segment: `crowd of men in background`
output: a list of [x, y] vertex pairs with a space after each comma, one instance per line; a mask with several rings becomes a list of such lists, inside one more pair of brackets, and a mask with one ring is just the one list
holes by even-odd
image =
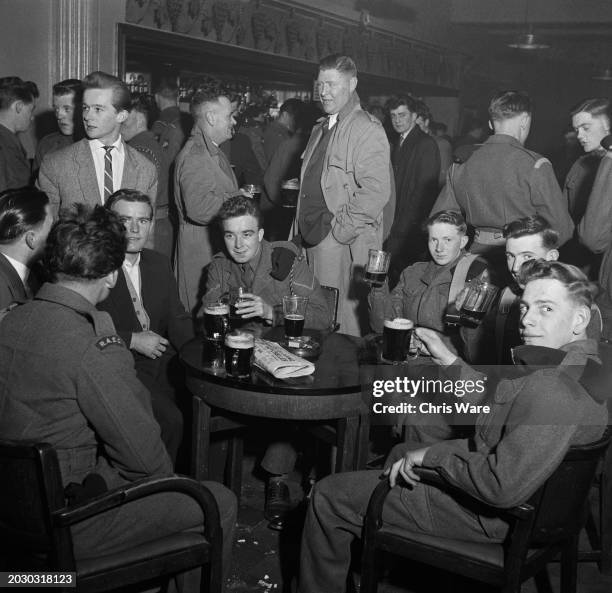
[[[194, 322], [210, 298], [220, 299], [233, 282], [244, 285], [250, 300], [241, 313], [264, 328], [279, 322], [273, 312], [286, 290], [311, 297], [310, 327], [324, 330], [334, 321], [320, 290], [322, 285], [337, 289], [339, 331], [359, 338], [380, 327], [386, 317], [408, 317], [440, 338], [425, 333], [420, 337], [442, 358], [484, 362], [503, 362], [518, 333], [504, 330], [523, 295], [519, 266], [528, 260], [561, 260], [578, 265], [600, 288], [595, 307], [585, 295], [575, 335], [612, 340], [612, 167], [610, 102], [606, 99], [585, 99], [568, 114], [583, 151], [560, 186], [549, 159], [526, 148], [533, 115], [531, 100], [523, 91], [503, 91], [493, 97], [488, 108], [491, 135], [477, 124], [453, 144], [443, 124], [435, 123], [425, 102], [410, 95], [397, 95], [383, 108], [364, 109], [357, 93], [357, 69], [351, 57], [335, 55], [320, 61], [317, 85], [321, 108], [291, 98], [281, 105], [277, 119], [266, 123], [262, 108], [240, 105], [241, 98], [212, 83], [193, 92], [189, 115], [180, 109], [177, 83], [164, 81], [153, 95], [131, 95], [125, 82], [100, 71], [54, 84], [52, 101], [58, 130], [40, 140], [33, 162], [27, 157], [17, 135], [31, 126], [39, 94], [36, 84], [13, 77], [0, 78], [0, 305], [3, 318], [0, 333], [15, 330], [28, 313], [41, 322], [61, 305], [72, 311], [46, 327], [47, 334], [73, 328], [88, 358], [74, 362], [75, 352], [65, 352], [77, 384], [103, 393], [120, 387], [134, 393], [134, 408], [126, 403], [125, 417], [141, 423], [154, 445], [165, 448], [169, 458], [138, 457], [145, 440], [122, 439], [122, 423], [99, 413], [84, 393], [73, 394], [83, 409], [70, 411], [82, 426], [83, 415], [123, 479], [170, 471], [180, 448], [183, 419], [175, 400], [177, 374], [173, 356], [194, 334]], [[464, 283], [485, 274], [504, 289], [490, 319], [474, 332], [447, 327], [444, 317], [456, 294], [457, 277]], [[271, 522], [280, 516], [289, 491], [279, 487], [292, 467], [296, 452], [285, 441], [283, 469], [268, 469], [275, 482], [267, 503]], [[382, 288], [371, 288], [362, 280], [370, 249], [384, 249], [392, 254], [388, 277]], [[93, 450], [76, 479], [95, 469], [111, 484], [118, 476], [104, 473]], [[15, 439], [33, 429], [37, 438], [36, 420], [25, 426], [15, 413], [10, 430]], [[228, 493], [219, 489], [216, 494], [229, 525], [235, 509]], [[186, 529], [201, 520], [186, 511], [184, 517], [169, 520], [169, 529]], [[296, 203], [286, 204], [281, 187], [294, 178], [299, 191]], [[175, 501], [155, 500], [151, 508], [163, 515]], [[0, 365], [6, 363], [7, 352], [20, 348], [2, 339]], [[88, 365], [117, 377], [89, 376]], [[566, 283], [588, 281], [577, 270]], [[554, 269], [547, 278], [554, 283], [565, 272]], [[264, 188], [258, 203], [249, 184]], [[94, 437], [83, 440], [82, 446], [93, 447]], [[25, 305], [46, 281], [33, 304]], [[309, 562], [316, 564], [311, 540]], [[39, 384], [45, 385], [45, 376], [34, 374]]]

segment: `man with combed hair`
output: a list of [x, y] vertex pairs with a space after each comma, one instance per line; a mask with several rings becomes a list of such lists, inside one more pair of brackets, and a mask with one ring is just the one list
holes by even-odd
[[503, 226], [520, 217], [537, 214], [546, 219], [559, 235], [560, 245], [571, 239], [573, 224], [549, 159], [523, 147], [531, 128], [532, 114], [531, 102], [526, 92], [504, 91], [496, 95], [489, 104], [490, 125], [494, 132], [470, 157], [464, 164], [450, 168], [446, 183], [433, 207], [432, 212], [442, 209], [457, 209], [463, 212], [469, 225], [475, 229], [474, 242], [469, 250], [478, 253], [492, 252], [501, 255], [505, 241], [503, 235]]
[[[237, 306], [237, 314], [247, 323], [246, 328], [259, 333], [267, 326], [283, 324], [282, 311], [283, 296], [292, 294], [309, 298], [303, 327], [310, 329], [324, 330], [330, 328], [332, 314], [318, 281], [307, 264], [301, 250], [293, 242], [285, 241], [269, 242], [264, 239], [261, 216], [257, 203], [249, 197], [237, 196], [226, 201], [220, 209], [218, 217], [223, 233], [225, 251], [215, 255], [208, 269], [206, 289], [204, 304], [212, 303], [226, 297], [231, 288], [244, 287], [243, 300]], [[291, 442], [291, 432], [278, 427], [260, 465], [269, 475], [266, 491], [265, 514], [273, 529], [282, 529], [285, 516], [291, 508], [288, 483], [289, 473], [293, 470], [297, 456], [296, 448]]]
[[157, 173], [154, 165], [138, 151], [125, 144], [121, 136], [121, 124], [127, 119], [130, 106], [130, 93], [126, 84], [117, 78], [103, 72], [93, 72], [83, 79], [83, 120], [87, 137], [63, 149], [47, 154], [42, 161], [38, 178], [38, 185], [48, 195], [55, 217], [61, 207], [68, 207], [76, 202], [90, 205], [103, 204], [114, 191], [124, 188], [141, 191], [155, 201], [157, 193]]
[[47, 196], [42, 192], [32, 187], [19, 188], [0, 193], [0, 311], [15, 303], [22, 302], [32, 296], [33, 289], [38, 289], [36, 278], [32, 278], [31, 268], [41, 255], [53, 220]]
[[17, 132], [25, 132], [30, 127], [39, 94], [36, 84], [30, 81], [24, 81], [18, 77], [5, 77], [0, 79], [0, 192], [7, 189], [18, 188], [28, 185], [31, 181], [31, 168], [24, 149], [17, 136]]
[[[126, 244], [124, 228], [117, 215], [97, 205], [93, 210], [77, 204], [74, 213], [64, 217], [51, 229], [45, 252], [45, 265], [53, 281], [44, 285], [33, 300], [10, 311], [0, 323], [0, 432], [5, 440], [48, 442], [57, 450], [63, 486], [69, 495], [84, 501], [110, 489], [145, 478], [172, 476], [172, 465], [160, 437], [160, 429], [152, 414], [150, 394], [137, 377], [132, 356], [117, 333], [109, 315], [96, 309], [96, 304], [105, 299], [116, 282], [118, 271], [124, 261]], [[200, 508], [191, 498], [179, 493], [162, 493], [149, 496], [82, 521], [71, 528], [76, 559], [120, 553], [141, 544], [183, 531], [203, 531], [203, 518]], [[235, 495], [218, 483], [205, 483], [217, 501], [223, 529], [225, 560], [229, 560], [236, 512]]]
[[57, 122], [58, 130], [43, 137], [38, 144], [34, 161], [34, 172], [38, 172], [44, 156], [49, 153], [69, 146], [83, 137], [82, 110], [82, 99], [83, 83], [77, 79], [67, 79], [53, 85], [53, 93], [52, 102], [54, 114]]
[[203, 286], [203, 268], [211, 262], [213, 254], [221, 249], [221, 241], [208, 230], [223, 203], [231, 197], [242, 194], [229, 161], [218, 145], [232, 137], [235, 122], [230, 101], [221, 88], [214, 86], [196, 91], [192, 99], [191, 108], [195, 123], [192, 134], [176, 159], [174, 180], [179, 222], [178, 236], [175, 259], [175, 270], [181, 299], [188, 311], [193, 313], [199, 304]]
[[320, 61], [317, 85], [323, 110], [329, 116], [314, 127], [304, 154], [296, 217], [297, 226], [307, 251], [309, 263], [322, 284], [339, 288], [338, 319], [342, 333], [358, 336], [367, 331], [367, 319], [362, 314], [366, 291], [358, 299], [354, 295], [360, 287], [355, 286], [355, 269], [367, 265], [369, 248], [380, 249], [393, 219], [395, 200], [388, 141], [380, 121], [362, 110], [357, 92], [357, 68], [349, 56], [332, 55]]
[[117, 282], [106, 299], [99, 304], [98, 308], [109, 313], [119, 334], [133, 354], [138, 377], [151, 392], [153, 413], [161, 428], [161, 437], [174, 463], [182, 438], [183, 420], [182, 415], [176, 404], [175, 389], [178, 377], [173, 374], [175, 356], [180, 348], [194, 336], [192, 320], [180, 302], [173, 272], [168, 258], [163, 254], [145, 247], [152, 229], [153, 217], [152, 206], [149, 197], [135, 190], [118, 190], [109, 199], [105, 206], [118, 215], [126, 230], [127, 245], [125, 259], [119, 272]]
[[[521, 282], [526, 287], [521, 299], [521, 334], [525, 345], [515, 348], [514, 356], [517, 366], [498, 381], [487, 400], [491, 410], [478, 416], [474, 437], [444, 441], [414, 450], [406, 443], [394, 447], [386, 464], [386, 472], [392, 488], [385, 502], [382, 521], [395, 529], [476, 543], [503, 542], [508, 530], [508, 523], [485, 512], [479, 512], [478, 501], [504, 508], [525, 502], [545, 481], [562, 460], [570, 446], [595, 442], [603, 433], [608, 420], [605, 389], [586, 380], [592, 366], [600, 368], [597, 343], [587, 339], [586, 328], [590, 320], [593, 287], [578, 268], [557, 262], [535, 261], [525, 265], [521, 272]], [[302, 539], [299, 593], [344, 593], [351, 556], [351, 543], [355, 537], [360, 537], [370, 496], [380, 480], [380, 471], [374, 470], [332, 475], [317, 483], [312, 494]], [[417, 327], [416, 334], [426, 345], [435, 363], [441, 365], [444, 378], [478, 380], [484, 378], [449, 351], [435, 331]], [[430, 469], [462, 494], [421, 483], [412, 469], [416, 466]]]

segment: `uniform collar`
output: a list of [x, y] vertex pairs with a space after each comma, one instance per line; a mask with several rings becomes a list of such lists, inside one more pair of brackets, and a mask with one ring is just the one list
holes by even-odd
[[70, 308], [84, 315], [91, 315], [97, 312], [96, 308], [92, 303], [76, 292], [61, 285], [49, 283], [45, 283], [37, 293], [34, 300], [42, 300], [59, 304]]
[[520, 147], [524, 146], [515, 138], [507, 134], [495, 133], [488, 138], [483, 144], [510, 144]]

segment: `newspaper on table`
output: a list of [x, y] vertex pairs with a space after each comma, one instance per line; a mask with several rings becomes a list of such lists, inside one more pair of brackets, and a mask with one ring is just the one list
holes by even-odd
[[277, 378], [282, 379], [298, 377], [309, 375], [313, 373], [315, 369], [314, 364], [288, 351], [277, 343], [262, 339], [255, 339], [254, 364], [267, 371]]

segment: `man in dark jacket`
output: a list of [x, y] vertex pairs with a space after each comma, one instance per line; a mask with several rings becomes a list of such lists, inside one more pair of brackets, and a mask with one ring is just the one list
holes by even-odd
[[425, 259], [426, 242], [421, 230], [421, 226], [428, 216], [438, 193], [438, 181], [440, 169], [440, 154], [436, 143], [432, 137], [422, 131], [416, 122], [418, 114], [418, 103], [412, 96], [403, 95], [390, 101], [389, 106], [393, 128], [400, 136], [392, 151], [391, 158], [395, 177], [396, 193], [395, 215], [386, 247], [392, 254], [391, 268], [389, 274], [391, 286], [394, 286], [402, 270], [412, 263]]
[[127, 252], [116, 283], [105, 300], [97, 308], [108, 312], [112, 318], [118, 333], [133, 354], [138, 377], [147, 387], [151, 393], [153, 412], [161, 428], [161, 435], [171, 457], [175, 461], [182, 434], [182, 415], [174, 402], [175, 378], [172, 373], [174, 356], [180, 347], [194, 335], [191, 318], [180, 302], [169, 259], [160, 253], [144, 248], [151, 229], [152, 217], [152, 207], [148, 196], [134, 190], [118, 190], [109, 199], [106, 206], [118, 215], [126, 230], [127, 240]]

